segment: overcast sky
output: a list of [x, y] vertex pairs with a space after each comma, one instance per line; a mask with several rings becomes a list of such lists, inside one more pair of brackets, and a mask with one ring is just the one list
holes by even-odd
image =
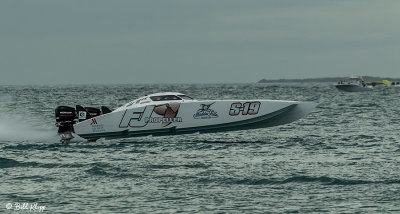
[[400, 0], [394, 0], [262, 0], [258, 1], [250, 0], [180, 0], [145, 0], [141, 1], [127, 0], [34, 0], [0, 0], [0, 84], [46, 84], [117, 83], [242, 83], [255, 82], [261, 79], [327, 77], [357, 75], [367, 75], [393, 77], [400, 77]]

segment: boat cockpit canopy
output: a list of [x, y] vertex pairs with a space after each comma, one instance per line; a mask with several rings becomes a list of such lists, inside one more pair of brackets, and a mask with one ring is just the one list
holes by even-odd
[[163, 95], [161, 96], [150, 96], [150, 99], [153, 101], [161, 101], [176, 100], [183, 100], [177, 96], [173, 95]]
[[194, 99], [186, 95], [180, 94], [166, 94], [164, 95], [160, 95], [152, 96], [154, 95], [149, 95], [149, 98], [153, 101], [161, 101], [178, 100], [192, 100]]
[[191, 97], [183, 94], [177, 93], [172, 92], [170, 93], [160, 93], [148, 95], [144, 97], [139, 98], [128, 103], [122, 106], [121, 108], [124, 108], [129, 107], [135, 104], [143, 104], [152, 102], [163, 101], [167, 101], [186, 100], [195, 100]]

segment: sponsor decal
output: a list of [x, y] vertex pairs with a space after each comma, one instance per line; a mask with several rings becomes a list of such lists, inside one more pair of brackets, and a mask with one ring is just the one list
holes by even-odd
[[60, 114], [74, 114], [71, 112], [65, 112], [61, 111]]
[[97, 123], [96, 118], [92, 118], [91, 120], [91, 124], [89, 125], [97, 125]]
[[147, 122], [155, 123], [159, 123], [161, 122], [163, 127], [165, 127], [169, 125], [174, 122], [182, 122], [182, 118], [180, 117], [176, 117], [177, 114], [180, 107], [180, 103], [170, 103], [161, 105], [155, 107], [153, 111], [157, 114], [164, 117], [149, 117], [145, 119], [149, 121]]
[[79, 120], [84, 119], [86, 119], [86, 112], [84, 111], [79, 111], [78, 114]]
[[95, 124], [97, 125], [92, 125], [92, 131], [95, 132], [106, 132], [106, 131], [103, 124]]
[[131, 109], [126, 110], [122, 118], [119, 126], [120, 128], [135, 127], [137, 128], [146, 126], [149, 123], [161, 123], [162, 127], [169, 126], [171, 123], [182, 122], [182, 117], [176, 117], [178, 113], [180, 107], [180, 103], [168, 103], [156, 106], [148, 106], [139, 108]]
[[219, 117], [216, 111], [210, 108], [215, 102], [214, 102], [210, 104], [200, 104], [200, 109], [197, 110], [196, 114], [193, 115], [193, 118], [196, 119], [206, 119], [217, 118]]
[[106, 131], [103, 124], [98, 124], [97, 120], [95, 119], [97, 118], [92, 118], [91, 121], [90, 125], [91, 125], [93, 133], [94, 132], [104, 132]]
[[177, 122], [182, 122], [182, 118], [180, 117], [173, 118], [157, 117], [149, 117], [151, 118], [146, 118], [147, 122], [150, 123], [160, 123], [167, 124], [163, 126], [166, 126], [170, 124], [170, 123]]
[[229, 113], [229, 115], [234, 116], [236, 116], [240, 114], [240, 113], [243, 115], [254, 115], [258, 114], [261, 103], [259, 102], [248, 102], [242, 103], [238, 102], [236, 103], [232, 103], [231, 106]]

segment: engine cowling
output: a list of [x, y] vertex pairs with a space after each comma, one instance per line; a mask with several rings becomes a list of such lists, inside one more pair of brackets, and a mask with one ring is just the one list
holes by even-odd
[[83, 107], [79, 105], [76, 105], [76, 108], [69, 106], [59, 106], [55, 109], [56, 125], [58, 128], [58, 133], [73, 132], [74, 132], [73, 128], [73, 124], [104, 114], [110, 113], [111, 111], [110, 109], [104, 106], [101, 107], [101, 110], [97, 108], [93, 107]]

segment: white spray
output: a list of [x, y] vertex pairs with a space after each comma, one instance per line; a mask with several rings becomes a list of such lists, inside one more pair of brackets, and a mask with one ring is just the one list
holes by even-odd
[[[40, 141], [51, 142], [58, 141], [58, 138], [56, 128], [52, 128], [49, 124], [46, 124], [38, 118], [32, 118], [32, 116], [24, 115], [22, 113], [17, 115], [11, 112], [9, 108], [7, 108], [6, 104], [12, 104], [12, 97], [5, 95], [0, 95], [0, 141]], [[21, 109], [21, 112], [24, 112], [24, 109]]]

